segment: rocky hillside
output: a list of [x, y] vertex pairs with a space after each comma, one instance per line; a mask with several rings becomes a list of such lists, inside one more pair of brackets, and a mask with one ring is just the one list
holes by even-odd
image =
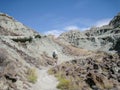
[[[119, 90], [120, 88], [120, 75], [120, 67], [119, 63], [120, 57], [118, 53], [113, 54], [109, 54], [102, 52], [95, 51], [95, 50], [110, 51], [115, 51], [119, 52], [120, 49], [119, 44], [120, 43], [119, 38], [119, 30], [120, 30], [119, 26], [118, 15], [111, 21], [109, 25], [98, 28], [93, 28], [90, 30], [84, 32], [76, 31], [72, 31], [65, 33], [64, 33], [58, 38], [53, 37], [55, 36], [45, 36], [38, 33], [24, 25], [10, 16], [6, 14], [0, 13], [0, 90], [58, 90], [58, 88], [62, 90], [92, 90], [90, 89], [97, 90], [112, 90], [114, 89]], [[52, 53], [53, 55], [53, 51], [57, 51], [58, 58], [57, 59], [53, 58]], [[53, 74], [52, 75], [48, 74], [48, 72]], [[109, 81], [110, 85], [107, 84]], [[103, 80], [104, 78], [105, 82]], [[92, 82], [92, 84], [89, 83]]]
[[110, 25], [106, 25], [101, 27], [96, 27], [92, 28], [89, 30], [82, 32], [78, 31], [80, 30], [75, 30], [67, 32], [64, 33], [59, 36], [59, 39], [66, 40], [64, 41], [68, 42], [73, 45], [80, 48], [84, 48], [90, 50], [96, 50], [110, 52], [119, 52], [120, 50], [120, 45], [119, 47], [120, 43], [120, 13], [112, 19], [109, 24]]
[[[77, 50], [79, 51], [72, 55], [76, 49], [76, 48], [72, 46], [68, 43], [67, 44], [61, 43], [56, 39], [55, 40], [54, 36], [45, 36], [38, 33], [19, 22], [14, 19], [13, 17], [9, 16], [6, 14], [0, 13], [0, 80], [0, 90], [34, 90], [33, 85], [32, 83], [37, 82], [37, 76], [38, 76], [39, 79], [39, 75], [36, 76], [36, 73], [34, 72], [41, 70], [46, 71], [40, 68], [45, 67], [54, 66], [54, 65], [56, 61], [52, 56], [53, 51], [55, 50], [58, 52], [59, 56], [58, 62], [59, 64], [65, 61], [70, 60], [74, 58], [74, 56], [78, 57], [79, 56], [78, 53], [82, 51], [85, 51], [79, 55], [88, 55], [91, 53], [86, 50], [80, 49]], [[40, 74], [44, 76], [43, 74], [47, 73], [47, 71], [43, 73]], [[46, 87], [45, 82], [42, 87]], [[41, 82], [36, 85], [38, 85], [43, 82]]]
[[57, 87], [63, 90], [119, 90], [120, 88], [120, 65], [119, 67], [120, 61], [120, 57], [116, 54], [112, 55], [102, 52], [96, 52], [96, 55], [84, 58], [76, 59], [71, 60], [54, 67], [49, 71], [49, 73], [54, 74], [59, 81], [60, 81]]
[[36, 34], [36, 32], [24, 25], [16, 20], [12, 17], [6, 14], [2, 13], [0, 13], [0, 35], [15, 36], [26, 36], [24, 35], [28, 36]]

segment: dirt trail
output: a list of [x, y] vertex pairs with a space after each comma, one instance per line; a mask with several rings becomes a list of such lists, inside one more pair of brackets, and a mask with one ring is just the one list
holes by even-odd
[[47, 72], [49, 68], [43, 68], [40, 70], [38, 70], [38, 82], [37, 80], [36, 84], [34, 84], [31, 90], [58, 90], [56, 87], [58, 83], [57, 79], [53, 76], [48, 74]]
[[[38, 80], [33, 86], [31, 90], [58, 90], [56, 87], [59, 82], [57, 80], [53, 75], [49, 75], [48, 72], [48, 71], [51, 67], [55, 67], [53, 66], [49, 67], [44, 67], [40, 70], [38, 70]], [[58, 60], [57, 65], [61, 64], [61, 63], [75, 59], [79, 59], [82, 58], [83, 59], [91, 56], [92, 55], [84, 56], [80, 56], [76, 57], [74, 56], [66, 55], [62, 52], [60, 52], [58, 48], [57, 47], [57, 51], [59, 51], [58, 53], [59, 57], [58, 55]], [[45, 45], [47, 45], [46, 43]]]
[[[58, 83], [57, 79], [52, 75], [50, 75], [48, 74], [48, 70], [52, 67], [54, 67], [52, 66], [50, 67], [44, 67], [40, 70], [38, 69], [37, 73], [38, 71], [38, 82], [37, 80], [36, 84], [34, 84], [31, 90], [58, 90], [56, 87]], [[63, 62], [68, 61], [66, 57], [62, 57], [65, 59], [59, 61], [58, 59], [58, 64], [59, 64]], [[89, 56], [83, 56], [78, 58], [80, 59], [81, 57], [81, 59], [93, 56], [95, 55], [87, 55]], [[75, 58], [74, 56], [73, 58]], [[72, 61], [72, 58], [71, 59]]]

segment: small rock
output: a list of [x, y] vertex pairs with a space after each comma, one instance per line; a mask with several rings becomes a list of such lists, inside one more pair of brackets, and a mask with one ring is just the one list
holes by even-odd
[[99, 66], [97, 64], [93, 64], [93, 69], [99, 69]]
[[118, 61], [117, 64], [118, 67], [120, 67], [120, 61]]
[[120, 76], [117, 77], [118, 81], [119, 83], [120, 81]]

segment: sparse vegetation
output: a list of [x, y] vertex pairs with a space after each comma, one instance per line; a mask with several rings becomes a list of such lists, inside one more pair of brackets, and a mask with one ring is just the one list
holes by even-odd
[[70, 76], [70, 78], [66, 78], [63, 74], [63, 72], [61, 71], [55, 74], [54, 73], [51, 68], [48, 72], [50, 74], [54, 74], [56, 78], [57, 78], [59, 82], [57, 86], [58, 89], [63, 90], [78, 90], [79, 86], [75, 85], [73, 80]]
[[29, 82], [34, 83], [36, 82], [38, 77], [37, 74], [36, 69], [34, 68], [30, 68], [27, 73], [28, 73], [28, 74], [27, 78]]
[[58, 89], [63, 90], [78, 90], [79, 86], [74, 84], [74, 81], [71, 79], [70, 78], [68, 79], [61, 75], [56, 74], [55, 76], [56, 76], [59, 82], [57, 86]]
[[35, 38], [41, 38], [41, 35], [37, 34], [39, 35], [35, 35]]
[[16, 42], [19, 42], [24, 43], [28, 41], [28, 42], [32, 42], [33, 38], [31, 37], [26, 38], [28, 37], [23, 37], [25, 38], [20, 38], [14, 39], [16, 38], [12, 39], [12, 40]]
[[50, 70], [49, 68], [48, 73], [50, 74], [54, 74], [51, 68]]
[[58, 89], [65, 90], [69, 90], [70, 88], [70, 80], [64, 79], [66, 78], [62, 78], [60, 79], [59, 77], [59, 84], [57, 86]]
[[[117, 88], [117, 83], [120, 81], [113, 82], [113, 81], [115, 77], [116, 79], [120, 78], [116, 76], [118, 75], [118, 71], [116, 71], [112, 68], [115, 66], [111, 65], [111, 62], [115, 64], [119, 61], [119, 56], [115, 54], [115, 55], [105, 53], [101, 52], [97, 52], [97, 54], [93, 57], [91, 58], [89, 57], [85, 59], [77, 59], [63, 63], [62, 64], [52, 68], [49, 70], [49, 74], [52, 74], [58, 79], [59, 83], [57, 87], [58, 88], [62, 90], [81, 90], [85, 88], [85, 90], [98, 89], [104, 90], [109, 89], [114, 89], [114, 86], [115, 84]], [[109, 76], [112, 74], [110, 73], [114, 73], [114, 78], [113, 77]], [[116, 64], [116, 68], [120, 68], [117, 66]], [[106, 74], [106, 76], [102, 75], [105, 74]], [[109, 64], [110, 66], [110, 67], [108, 66]], [[97, 61], [100, 60], [102, 61]], [[103, 74], [100, 73], [102, 72]], [[117, 74], [115, 74], [116, 72]]]

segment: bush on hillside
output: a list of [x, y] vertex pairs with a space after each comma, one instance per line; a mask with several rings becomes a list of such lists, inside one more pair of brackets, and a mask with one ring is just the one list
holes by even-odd
[[70, 86], [70, 81], [64, 78], [60, 78], [62, 79], [59, 79], [59, 84], [58, 82], [57, 88], [63, 90], [69, 90]]
[[27, 71], [28, 75], [27, 78], [29, 82], [34, 83], [36, 82], [38, 77], [37, 78], [37, 73], [35, 68], [32, 68], [28, 69], [28, 73]]
[[35, 35], [35, 38], [41, 38], [41, 35]]
[[12, 39], [12, 40], [16, 42], [19, 42], [24, 43], [28, 41], [28, 42], [32, 42], [33, 38], [31, 37], [28, 38], [26, 37], [22, 38], [20, 38], [14, 39], [16, 38]]

